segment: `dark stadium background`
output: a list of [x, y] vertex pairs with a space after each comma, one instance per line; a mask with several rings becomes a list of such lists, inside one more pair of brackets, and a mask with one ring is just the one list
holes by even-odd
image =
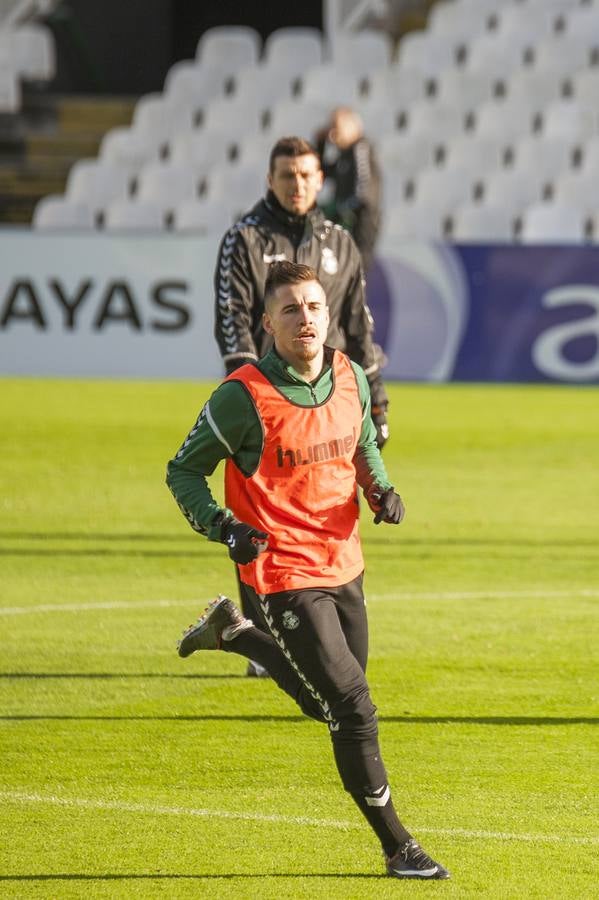
[[193, 58], [199, 37], [208, 28], [220, 25], [249, 25], [258, 31], [264, 40], [275, 29], [285, 26], [322, 26], [322, 3], [318, 0], [304, 0], [300, 5], [277, 2], [242, 3], [232, 0], [123, 0], [66, 0], [45, 20], [53, 32], [57, 46], [57, 75], [52, 87], [58, 93], [92, 93], [141, 94], [162, 89], [167, 69], [177, 60]]

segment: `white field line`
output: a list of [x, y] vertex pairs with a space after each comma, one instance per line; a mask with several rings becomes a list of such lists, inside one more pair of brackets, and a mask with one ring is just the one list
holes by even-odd
[[[132, 803], [108, 800], [60, 797], [52, 795], [29, 794], [15, 791], [0, 791], [0, 800], [20, 804], [41, 804], [83, 809], [106, 810], [153, 815], [164, 815], [239, 820], [352, 830], [364, 827], [362, 823], [330, 819], [321, 819], [283, 815], [178, 807]], [[535, 843], [558, 843], [562, 845], [599, 845], [599, 836], [578, 837], [566, 834], [538, 834], [499, 832], [458, 828], [443, 828], [420, 826], [413, 831], [437, 835], [443, 835], [478, 840], [517, 841]]]
[[[599, 597], [599, 588], [569, 590], [545, 590], [541, 589], [508, 591], [496, 590], [425, 592], [408, 592], [366, 593], [368, 601], [396, 600], [401, 601], [458, 601], [474, 599], [512, 599], [576, 597]], [[62, 604], [42, 604], [27, 606], [0, 607], [0, 615], [8, 616], [60, 612], [78, 612], [117, 609], [134, 609], [184, 607], [195, 607], [200, 613], [212, 598], [195, 600], [175, 599], [161, 599], [138, 601], [103, 601], [84, 603]]]

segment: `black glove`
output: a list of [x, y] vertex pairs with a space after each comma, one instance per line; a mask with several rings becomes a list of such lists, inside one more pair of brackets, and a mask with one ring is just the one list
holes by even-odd
[[366, 498], [371, 510], [375, 512], [374, 523], [379, 524], [383, 522], [390, 524], [400, 524], [404, 517], [405, 513], [403, 502], [399, 494], [395, 492], [394, 488], [390, 488], [384, 491], [375, 487], [368, 494]]
[[226, 521], [222, 527], [221, 534], [221, 541], [227, 545], [230, 558], [237, 564], [245, 565], [253, 561], [262, 552], [268, 547], [268, 535], [238, 520], [231, 518]]
[[372, 406], [371, 411], [372, 415], [372, 419], [376, 429], [376, 443], [379, 450], [381, 450], [389, 437], [389, 429], [387, 420], [386, 407], [378, 406]]

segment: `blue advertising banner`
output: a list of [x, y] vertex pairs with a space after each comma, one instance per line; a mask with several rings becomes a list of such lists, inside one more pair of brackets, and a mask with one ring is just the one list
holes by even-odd
[[[0, 374], [80, 377], [221, 378], [223, 368], [213, 335], [213, 272], [217, 241], [193, 235], [46, 234], [5, 228], [0, 235]], [[376, 324], [376, 337], [389, 360], [383, 370], [385, 380], [542, 382], [599, 384], [599, 246], [464, 245], [383, 239], [368, 279], [368, 296]]]
[[459, 245], [431, 244], [414, 241], [383, 247], [369, 278], [368, 298], [376, 323], [376, 336], [389, 360], [384, 372], [386, 379], [539, 382], [599, 383], [599, 247], [581, 246]]

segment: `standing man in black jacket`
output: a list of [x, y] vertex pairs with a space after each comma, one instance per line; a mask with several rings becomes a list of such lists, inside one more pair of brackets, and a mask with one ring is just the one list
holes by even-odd
[[276, 142], [270, 154], [267, 195], [226, 232], [220, 247], [215, 274], [215, 333], [227, 374], [249, 361], [259, 359], [273, 343], [262, 327], [264, 285], [270, 263], [285, 259], [315, 268], [328, 298], [330, 321], [326, 344], [343, 351], [364, 369], [370, 385], [373, 421], [377, 432], [377, 444], [380, 449], [388, 438], [387, 411], [388, 400], [379, 367], [382, 352], [372, 341], [373, 321], [365, 299], [363, 270], [359, 251], [349, 233], [326, 219], [316, 205], [316, 199], [323, 183], [323, 175], [318, 154], [311, 144], [299, 137], [285, 137]]
[[[388, 437], [387, 412], [388, 400], [379, 368], [382, 353], [372, 341], [373, 320], [365, 300], [365, 285], [360, 254], [349, 232], [327, 220], [315, 202], [324, 181], [318, 153], [310, 143], [300, 137], [283, 137], [275, 144], [270, 155], [267, 195], [226, 232], [221, 243], [215, 273], [215, 334], [228, 375], [243, 364], [261, 357], [272, 347], [272, 338], [263, 330], [264, 290], [268, 270], [272, 262], [286, 260], [309, 266], [315, 270], [328, 299], [329, 321], [326, 344], [344, 352], [364, 369], [370, 387], [372, 416], [380, 450]], [[255, 617], [253, 606], [239, 582], [241, 606], [247, 618]], [[250, 661], [247, 674], [260, 676], [268, 673], [257, 663]]]

